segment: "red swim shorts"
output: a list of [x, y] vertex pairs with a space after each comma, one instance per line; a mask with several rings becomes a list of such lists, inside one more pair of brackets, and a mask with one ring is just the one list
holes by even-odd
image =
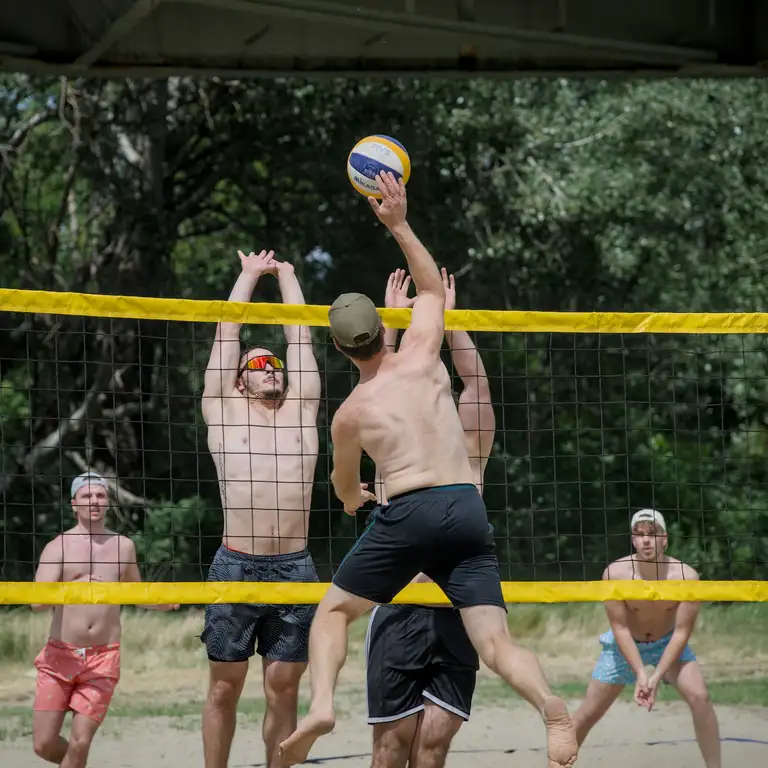
[[38, 655], [34, 663], [38, 671], [34, 709], [40, 711], [73, 711], [84, 715], [100, 723], [105, 717], [120, 676], [120, 644], [80, 647], [49, 638], [46, 645]]

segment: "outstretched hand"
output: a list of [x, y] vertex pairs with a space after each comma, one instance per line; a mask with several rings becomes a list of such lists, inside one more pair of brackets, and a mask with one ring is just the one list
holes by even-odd
[[407, 210], [407, 201], [405, 185], [402, 179], [396, 180], [394, 174], [388, 172], [377, 174], [376, 178], [381, 196], [381, 202], [371, 196], [367, 199], [380, 221], [391, 230], [394, 227], [405, 222]]
[[441, 273], [445, 295], [445, 309], [446, 311], [455, 309], [456, 305], [455, 279], [453, 274], [449, 275], [446, 268], [441, 268]]
[[416, 298], [409, 298], [408, 293], [411, 282], [411, 278], [404, 269], [397, 269], [389, 277], [385, 294], [385, 308], [409, 308], [413, 306]]
[[264, 274], [277, 274], [279, 264], [274, 258], [274, 251], [270, 251], [262, 250], [258, 255], [253, 252], [246, 256], [243, 251], [238, 250], [238, 255], [240, 259], [242, 271], [258, 277]]

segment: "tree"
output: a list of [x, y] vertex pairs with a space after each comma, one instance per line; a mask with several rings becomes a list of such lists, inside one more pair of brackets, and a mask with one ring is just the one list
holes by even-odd
[[[6, 75], [0, 115], [7, 140], [0, 170], [0, 272], [5, 286], [161, 297], [226, 298], [236, 273], [236, 250], [269, 247], [294, 263], [309, 303], [328, 304], [342, 291], [362, 290], [381, 302], [387, 274], [403, 263], [400, 252], [344, 177], [347, 153], [358, 139], [383, 127], [408, 147], [414, 168], [408, 190], [411, 223], [442, 265], [458, 275], [460, 307], [568, 311], [749, 311], [763, 308], [761, 231], [765, 224], [765, 96], [753, 82], [402, 81], [191, 81], [63, 81]], [[486, 497], [506, 578], [596, 578], [607, 560], [627, 552], [629, 510], [654, 503], [673, 524], [672, 545], [711, 577], [763, 577], [768, 547], [766, 480], [766, 350], [762, 336], [560, 334], [478, 334], [497, 407], [498, 439], [487, 474]], [[181, 579], [203, 578], [221, 530], [220, 500], [198, 405], [213, 327], [209, 325], [5, 313], [0, 341], [0, 488], [4, 501], [5, 578], [31, 578], [36, 536], [47, 538], [66, 520], [68, 478], [89, 466], [116, 476], [116, 525], [136, 537], [151, 577]], [[328, 423], [353, 382], [349, 364], [330, 346], [326, 329], [316, 329], [315, 340], [325, 384], [320, 419], [321, 446], [311, 514], [311, 547], [326, 579], [361, 529], [344, 515], [330, 488]], [[273, 346], [280, 339], [271, 328], [248, 328], [249, 337]], [[256, 300], [274, 300], [276, 294], [262, 287]]]

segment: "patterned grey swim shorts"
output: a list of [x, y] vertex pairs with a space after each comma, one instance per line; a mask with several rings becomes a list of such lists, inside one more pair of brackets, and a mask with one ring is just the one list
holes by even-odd
[[[204, 629], [200, 640], [206, 645], [208, 660], [230, 662], [246, 661], [256, 653], [267, 659], [288, 662], [307, 662], [309, 631], [317, 605], [219, 604], [206, 605]], [[283, 555], [260, 556], [243, 553], [221, 546], [215, 556], [208, 575], [208, 581], [285, 582], [317, 582], [318, 578], [309, 550]]]

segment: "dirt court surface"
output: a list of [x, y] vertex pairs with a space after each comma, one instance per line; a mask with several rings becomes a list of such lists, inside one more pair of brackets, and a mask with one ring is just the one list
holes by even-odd
[[[631, 704], [617, 703], [592, 734], [577, 763], [585, 768], [700, 768], [703, 764], [695, 744], [688, 710], [680, 703], [660, 704], [651, 714], [641, 711]], [[202, 766], [201, 739], [195, 721], [186, 720], [183, 726], [169, 717], [107, 722], [94, 743], [88, 768], [181, 768]], [[546, 765], [543, 750], [543, 725], [529, 708], [517, 705], [507, 708], [478, 708], [456, 738], [446, 766], [453, 768], [534, 768]], [[727, 768], [768, 765], [768, 712], [763, 708], [718, 707], [723, 743], [723, 765]], [[310, 756], [310, 764], [348, 768], [362, 768], [370, 765], [370, 729], [361, 718], [341, 718], [334, 733], [320, 740]], [[253, 768], [265, 765], [258, 723], [249, 722], [237, 731], [229, 768]], [[42, 768], [45, 764], [32, 753], [30, 738], [20, 741], [0, 743], [0, 765], [9, 768]]]

